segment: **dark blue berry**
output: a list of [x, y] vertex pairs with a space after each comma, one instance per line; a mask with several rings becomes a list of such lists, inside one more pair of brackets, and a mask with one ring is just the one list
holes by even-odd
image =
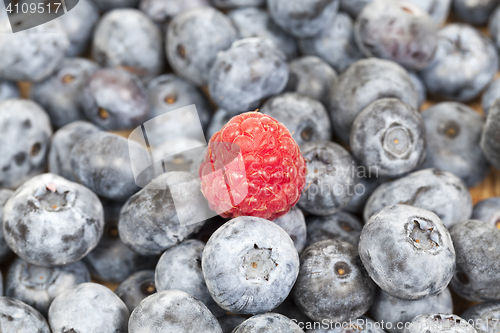
[[483, 302], [487, 301], [500, 300], [500, 268], [497, 263], [500, 259], [500, 248], [497, 246], [500, 241], [500, 230], [488, 222], [477, 220], [467, 220], [453, 227], [450, 232], [456, 252], [456, 271], [450, 285], [454, 292], [466, 299], [476, 302]]
[[153, 294], [156, 293], [156, 290], [154, 278], [154, 270], [142, 270], [144, 271], [139, 271], [133, 274], [125, 280], [116, 288], [115, 293], [125, 304], [131, 313], [144, 299]]
[[422, 114], [426, 129], [427, 152], [425, 161], [422, 165], [422, 168], [435, 168], [451, 172], [462, 179], [467, 186], [472, 187], [478, 185], [487, 175], [490, 167], [486, 159], [479, 146], [484, 123], [484, 119], [476, 112], [464, 104], [453, 102], [445, 102], [434, 105], [426, 110]]
[[447, 229], [438, 216], [430, 211], [407, 205], [393, 205], [385, 208], [371, 217], [362, 229], [359, 245], [359, 254], [364, 265], [370, 276], [381, 289], [390, 295], [401, 299], [416, 300], [438, 295], [444, 290], [452, 278], [455, 270], [455, 251], [453, 242]]
[[367, 311], [372, 304], [376, 286], [367, 274], [359, 257], [357, 249], [354, 245], [341, 241], [329, 239], [315, 243], [305, 249], [300, 258], [300, 273], [292, 293], [295, 304], [310, 318], [317, 321], [324, 321], [343, 322], [355, 319]]

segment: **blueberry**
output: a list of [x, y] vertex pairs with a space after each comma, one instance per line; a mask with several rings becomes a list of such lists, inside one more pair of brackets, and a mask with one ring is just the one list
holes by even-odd
[[169, 249], [163, 253], [156, 267], [154, 280], [158, 291], [169, 290], [180, 290], [186, 292], [195, 297], [206, 305], [213, 315], [217, 317], [224, 315], [226, 310], [221, 309], [212, 298], [207, 288], [202, 270], [202, 255], [205, 245], [200, 240], [187, 240], [174, 247]]
[[53, 20], [41, 25], [36, 26], [26, 31], [22, 31], [12, 34], [8, 17], [0, 18], [0, 59], [2, 59], [0, 66], [0, 77], [6, 79], [14, 81], [40, 81], [52, 74], [52, 73], [63, 58], [68, 47], [69, 41], [61, 23], [57, 20]]
[[397, 177], [409, 172], [417, 167], [425, 158], [426, 149], [425, 128], [423, 119], [419, 112], [411, 106], [395, 98], [384, 98], [376, 101], [367, 106], [356, 118], [351, 128], [350, 145], [353, 156], [367, 169], [374, 168], [378, 176], [387, 177]]
[[438, 216], [431, 211], [407, 205], [393, 205], [385, 208], [371, 217], [362, 229], [359, 244], [359, 255], [369, 275], [380, 288], [391, 296], [402, 299], [417, 300], [438, 295], [444, 290], [452, 278], [455, 268], [455, 251], [452, 239], [447, 229]]
[[500, 169], [500, 105], [500, 101], [497, 100], [491, 107], [486, 120], [481, 137], [480, 146], [483, 152], [487, 159], [495, 168]]
[[301, 194], [298, 204], [300, 208], [309, 213], [323, 216], [332, 214], [339, 211], [348, 204], [354, 193], [354, 188], [356, 184], [356, 179], [355, 174], [356, 164], [349, 152], [339, 145], [330, 141], [315, 141], [304, 144], [301, 148], [302, 154], [307, 162], [306, 189]]
[[163, 45], [163, 39], [161, 31], [148, 16], [139, 10], [126, 8], [128, 9], [116, 9], [105, 14], [96, 27], [92, 44], [92, 52], [93, 56], [100, 65], [104, 67], [120, 67], [135, 74], [144, 79], [149, 79], [161, 73], [165, 64]]
[[[209, 103], [206, 97], [199, 89], [183, 79], [171, 74], [159, 76], [147, 83], [147, 92], [151, 108], [149, 118], [155, 120], [155, 125], [148, 129], [148, 140], [151, 145], [156, 145], [181, 136], [201, 140], [205, 139], [200, 134], [199, 122], [203, 128], [206, 128], [209, 122], [212, 111]], [[183, 113], [176, 112], [167, 117], [166, 113], [170, 112], [193, 104], [197, 107], [196, 108], [200, 122], [193, 121], [191, 114], [187, 112]], [[160, 118], [155, 118], [161, 115], [164, 115]]]
[[485, 92], [482, 96], [482, 108], [485, 115], [487, 116], [489, 112], [490, 107], [493, 105], [496, 100], [500, 98], [500, 79], [495, 79], [497, 80], [492, 81]]
[[500, 300], [500, 268], [497, 263], [500, 259], [500, 249], [498, 245], [500, 241], [500, 230], [488, 222], [476, 220], [467, 220], [453, 227], [450, 232], [457, 254], [455, 275], [450, 285], [454, 292], [465, 299], [477, 302]]
[[369, 3], [373, 1], [374, 0], [340, 0], [340, 10], [344, 11], [348, 13], [354, 18], [356, 18], [363, 8]]
[[54, 298], [62, 292], [79, 284], [90, 282], [90, 275], [86, 266], [80, 261], [64, 266], [51, 268], [33, 265], [28, 263], [19, 258], [13, 262], [9, 268], [6, 280], [6, 296], [12, 297], [22, 301], [33, 307], [46, 317], [50, 305]]
[[313, 56], [305, 56], [292, 60], [289, 64], [289, 79], [286, 87], [286, 91], [295, 92], [304, 95], [322, 102], [326, 101], [330, 90], [337, 78], [337, 73], [330, 65], [320, 58]]
[[30, 178], [44, 171], [46, 167], [46, 158], [49, 148], [49, 141], [52, 134], [49, 117], [39, 105], [29, 100], [11, 99], [0, 103], [0, 128], [2, 128], [0, 135], [0, 187], [3, 187], [15, 189], [25, 181]]
[[376, 175], [372, 175], [372, 177], [367, 177], [360, 172], [357, 179], [357, 184], [354, 188], [354, 194], [348, 205], [342, 209], [346, 211], [355, 214], [362, 214], [366, 203], [371, 195], [376, 189], [379, 186], [384, 182], [384, 178], [380, 177], [376, 177]]
[[105, 281], [115, 283], [120, 283], [137, 271], [154, 269], [159, 257], [157, 256], [143, 256], [136, 253], [121, 241], [119, 236], [118, 225], [119, 213], [123, 204], [103, 201], [105, 221], [104, 232], [101, 240], [95, 249], [91, 252], [83, 259], [89, 269], [93, 278], [101, 281]]
[[222, 330], [222, 333], [232, 333], [235, 328], [247, 319], [246, 317], [238, 315], [236, 315], [228, 314], [218, 318], [218, 320]]
[[415, 317], [404, 330], [404, 333], [415, 333], [424, 331], [431, 333], [477, 333], [473, 326], [463, 319], [454, 314], [445, 314], [427, 313]]
[[19, 98], [20, 94], [19, 90], [15, 82], [0, 79], [0, 102], [1, 102], [8, 99], [15, 98]]
[[482, 0], [478, 1], [458, 0], [453, 0], [453, 10], [456, 15], [462, 20], [471, 24], [478, 25], [484, 25], [487, 23], [491, 13], [496, 6], [500, 4], [500, 1], [496, 0]]
[[35, 309], [19, 300], [8, 297], [0, 297], [0, 326], [3, 332], [30, 333], [34, 332], [45, 333], [50, 333], [51, 330], [45, 318], [37, 311]]
[[377, 0], [366, 5], [358, 16], [354, 27], [355, 37], [358, 47], [366, 57], [377, 57], [394, 61], [409, 69], [420, 70], [426, 67], [432, 59], [437, 48], [436, 26], [433, 20], [423, 9], [410, 3], [396, 0]]
[[292, 293], [295, 304], [310, 318], [317, 321], [345, 322], [356, 318], [366, 312], [372, 304], [376, 286], [365, 271], [359, 257], [356, 247], [346, 242], [329, 239], [315, 243], [305, 249], [300, 258], [300, 273]]
[[494, 301], [474, 305], [461, 314], [462, 318], [470, 323], [475, 322], [474, 328], [475, 327], [478, 333], [497, 333], [498, 329], [498, 321], [500, 318], [500, 301]]
[[53, 332], [107, 332], [126, 333], [128, 325], [129, 312], [124, 302], [109, 289], [104, 286], [94, 283], [84, 283], [63, 292], [55, 298], [50, 307], [48, 317], [50, 326]]
[[[8, 246], [4, 237], [3, 226], [0, 230], [0, 263], [7, 261], [11, 257], [13, 252]], [[5, 189], [0, 189], [0, 226], [2, 226], [3, 214], [3, 208], [8, 199], [15, 193], [11, 190]], [[0, 286], [4, 287], [2, 283], [0, 283]], [[0, 295], [1, 296], [3, 295], [3, 291]]]
[[[307, 333], [383, 333], [386, 331], [381, 328], [381, 323], [378, 323], [367, 317], [361, 316], [348, 325], [344, 324], [344, 322], [340, 329], [338, 323], [328, 323], [330, 328], [320, 328], [307, 330]], [[322, 323], [316, 322], [313, 327], [321, 327]]]
[[216, 319], [210, 312], [202, 302], [185, 292], [177, 290], [166, 290], [151, 295], [140, 303], [131, 314], [129, 322], [129, 333], [171, 332], [193, 332], [222, 333], [221, 328]]
[[364, 217], [365, 223], [374, 214], [378, 212], [385, 207], [397, 204], [405, 204], [429, 210], [435, 213], [442, 221], [447, 228], [459, 223], [471, 216], [472, 210], [472, 199], [466, 186], [461, 179], [449, 172], [443, 171], [436, 169], [426, 169], [414, 172], [404, 177], [394, 181], [380, 185], [369, 198], [364, 210]]
[[393, 297], [381, 290], [378, 290], [373, 304], [369, 311], [377, 321], [385, 323], [385, 329], [391, 333], [403, 333], [405, 325], [418, 315], [426, 313], [453, 313], [453, 302], [451, 293], [447, 287], [443, 292], [435, 296], [426, 298], [419, 300], [404, 300]]
[[479, 202], [474, 206], [472, 214], [471, 219], [481, 220], [487, 222], [496, 227], [500, 230], [500, 197], [492, 197], [487, 199], [486, 199]]
[[257, 333], [261, 332], [272, 333], [302, 333], [303, 331], [299, 326], [290, 319], [281, 314], [273, 313], [267, 313], [263, 314], [257, 315], [246, 320], [233, 330], [233, 333]]
[[32, 178], [19, 187], [14, 194], [7, 202], [4, 207], [3, 226], [4, 235], [8, 245], [19, 257], [32, 264], [43, 266], [54, 266], [70, 264], [83, 258], [96, 246], [102, 236], [104, 223], [103, 208], [97, 196], [87, 188], [79, 184], [71, 182], [59, 176], [52, 174], [42, 174]]
[[[295, 39], [287, 34], [278, 26], [274, 22], [266, 10], [254, 7], [234, 9], [228, 13], [228, 16], [232, 21], [238, 30], [240, 38], [246, 38], [257, 37], [268, 38], [286, 55], [288, 59], [293, 59], [297, 57], [297, 45]], [[219, 2], [229, 2], [226, 0], [219, 0]]]
[[349, 65], [363, 57], [356, 44], [354, 36], [354, 22], [347, 14], [340, 12], [331, 18], [327, 25], [315, 36], [306, 38], [299, 39], [299, 49], [303, 54], [314, 55], [320, 57], [330, 64], [334, 69], [341, 73], [345, 71]]
[[144, 12], [156, 23], [160, 25], [166, 29], [170, 21], [176, 16], [188, 10], [199, 7], [206, 7], [210, 6], [210, 0], [175, 0], [167, 2], [160, 0], [141, 0], [139, 6], [140, 9]]
[[82, 58], [71, 58], [62, 60], [52, 75], [46, 79], [33, 85], [30, 91], [31, 98], [42, 106], [47, 112], [51, 120], [52, 126], [56, 129], [75, 121], [85, 119], [80, 99], [81, 93], [91, 75], [98, 70], [98, 66], [95, 62]]
[[307, 235], [306, 223], [303, 212], [297, 207], [293, 207], [287, 214], [274, 220], [273, 222], [280, 226], [291, 238], [298, 253], [301, 253], [305, 246], [306, 242], [306, 233]]
[[325, 107], [318, 101], [310, 97], [302, 95], [298, 93], [286, 93], [269, 99], [260, 110], [262, 113], [270, 116], [284, 125], [292, 134], [293, 138], [300, 147], [306, 143], [323, 140], [326, 141], [330, 140], [332, 136], [331, 125], [328, 113]]
[[51, 139], [51, 146], [48, 157], [48, 168], [50, 173], [54, 173], [67, 179], [68, 180], [76, 182], [71, 165], [70, 160], [68, 157], [73, 146], [80, 140], [89, 135], [101, 131], [98, 127], [91, 123], [86, 121], [80, 120], [81, 121], [76, 121], [64, 126], [55, 132]]
[[488, 30], [489, 34], [491, 37], [497, 48], [498, 50], [500, 47], [500, 6], [499, 6], [492, 12], [488, 22]]
[[71, 150], [69, 157], [72, 170], [75, 177], [78, 181], [92, 190], [100, 196], [110, 199], [120, 201], [125, 201], [133, 194], [139, 190], [134, 179], [130, 156], [131, 152], [135, 163], [146, 163], [150, 160], [147, 151], [139, 144], [134, 141], [129, 141], [122, 137], [115, 134], [104, 132], [96, 132], [85, 137], [76, 143]]
[[252, 6], [259, 7], [265, 5], [266, 0], [212, 0], [213, 5], [219, 8], [224, 9], [238, 7], [248, 7]]
[[278, 0], [267, 0], [268, 9], [275, 22], [286, 31], [296, 37], [311, 37], [316, 35], [324, 28], [331, 18], [337, 13], [339, 6], [339, 0], [318, 0], [300, 1]]
[[377, 99], [388, 97], [398, 98], [403, 102], [415, 108], [418, 108], [418, 95], [406, 70], [400, 66], [393, 62], [385, 60], [373, 58], [359, 60], [354, 63], [344, 72], [340, 75], [336, 85], [332, 88], [329, 99], [329, 109], [334, 132], [343, 142], [349, 142], [350, 133], [351, 127], [357, 115], [366, 107]]
[[155, 281], [154, 277], [155, 271], [153, 270], [142, 270], [144, 271], [139, 271], [133, 274], [125, 280], [116, 288], [115, 293], [125, 304], [130, 312], [131, 312], [147, 297], [155, 293], [156, 293]]
[[269, 39], [257, 38], [248, 38], [237, 41], [227, 51], [219, 52], [210, 73], [209, 88], [210, 93], [216, 104], [233, 115], [252, 110], [258, 106], [261, 99], [278, 94], [283, 91], [287, 83], [289, 74], [288, 67], [285, 61], [285, 56]]
[[95, 26], [99, 19], [99, 9], [96, 5], [93, 0], [80, 0], [76, 6], [74, 7], [64, 15], [60, 16], [59, 22], [60, 21], [69, 39], [69, 45], [65, 53], [66, 57], [73, 57], [83, 55], [89, 46]]
[[[420, 77], [416, 72], [408, 72], [409, 75], [415, 89], [418, 95], [418, 105], [419, 107], [423, 105], [426, 102], [427, 98], [427, 93], [426, 88], [424, 83]], [[419, 109], [418, 107], [417, 110]]]
[[100, 0], [95, 2], [98, 6], [100, 8], [101, 12], [105, 12], [113, 9], [122, 8], [133, 7], [137, 7], [140, 0]]
[[449, 24], [437, 32], [438, 40], [438, 48], [432, 61], [420, 74], [429, 92], [443, 98], [463, 102], [469, 101], [477, 97], [493, 78], [498, 68], [499, 59], [492, 41], [476, 29], [465, 24]]
[[145, 88], [136, 75], [117, 69], [103, 69], [95, 72], [89, 79], [82, 92], [81, 101], [84, 112], [88, 119], [97, 125], [108, 130], [119, 130], [130, 129], [140, 125], [149, 118], [149, 104]]
[[355, 246], [359, 244], [359, 239], [363, 225], [361, 221], [355, 216], [346, 212], [341, 211], [332, 215], [322, 216], [309, 216], [307, 219], [307, 241], [306, 246], [309, 246], [320, 241], [329, 239], [347, 242]]
[[[204, 223], [186, 224], [180, 222], [176, 207], [184, 204], [189, 213], [194, 212], [199, 209], [198, 204], [198, 196], [201, 191], [198, 183], [191, 182], [198, 178], [187, 172], [168, 172], [155, 178], [143, 189], [136, 194], [130, 197], [121, 210], [118, 228], [121, 240], [137, 253], [144, 255], [152, 255], [159, 254], [183, 241], [191, 234], [199, 230]], [[174, 195], [165, 184], [173, 185], [186, 182], [187, 186], [183, 188], [185, 202], [181, 203], [177, 202], [174, 204], [173, 199]]]
[[452, 0], [405, 0], [405, 1], [413, 4], [425, 10], [438, 25], [443, 25], [447, 19], [451, 8]]
[[237, 39], [237, 32], [230, 19], [221, 12], [211, 7], [204, 7], [200, 8], [195, 8], [184, 12], [174, 17], [168, 28], [166, 40], [166, 53], [170, 65], [177, 75], [186, 79], [199, 86], [208, 84], [210, 70], [216, 58], [218, 52], [225, 50]]
[[477, 112], [463, 104], [455, 102], [444, 102], [432, 106], [422, 113], [426, 129], [426, 134], [427, 148], [426, 159], [421, 168], [436, 168], [451, 172], [462, 179], [467, 186], [472, 187], [478, 185], [487, 175], [490, 167], [479, 146], [484, 120]]
[[232, 117], [230, 113], [223, 109], [218, 109], [214, 114], [211, 119], [208, 127], [206, 133], [206, 137], [207, 141], [217, 132], [222, 129], [222, 128]]
[[216, 302], [224, 309], [233, 313], [254, 314], [267, 312], [275, 308], [286, 299], [297, 277], [299, 268], [299, 258], [293, 242], [283, 229], [274, 223], [258, 217], [241, 216], [231, 220], [218, 229], [210, 238], [205, 247], [202, 258], [202, 266], [203, 272], [209, 292]]

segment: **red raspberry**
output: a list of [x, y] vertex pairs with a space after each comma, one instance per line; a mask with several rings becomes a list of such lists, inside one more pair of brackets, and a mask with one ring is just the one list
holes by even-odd
[[202, 189], [211, 209], [224, 217], [254, 216], [272, 220], [284, 215], [297, 203], [305, 183], [305, 161], [301, 154], [298, 146], [286, 127], [271, 117], [257, 112], [248, 112], [234, 117], [218, 132], [213, 135], [209, 143], [209, 148], [199, 171]]

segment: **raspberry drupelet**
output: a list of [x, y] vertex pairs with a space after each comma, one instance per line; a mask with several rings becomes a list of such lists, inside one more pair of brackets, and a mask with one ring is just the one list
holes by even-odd
[[287, 128], [272, 117], [256, 112], [247, 112], [234, 117], [218, 132], [213, 135], [209, 143], [209, 147], [199, 170], [202, 190], [209, 204], [210, 208], [223, 217], [230, 218], [241, 216], [254, 216], [267, 219], [271, 221], [288, 213], [297, 202], [304, 187], [305, 181], [306, 165], [299, 148]]

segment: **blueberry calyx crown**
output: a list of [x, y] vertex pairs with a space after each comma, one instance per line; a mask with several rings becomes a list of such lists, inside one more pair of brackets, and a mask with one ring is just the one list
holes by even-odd
[[340, 278], [344, 278], [348, 277], [351, 272], [351, 268], [350, 267], [347, 263], [342, 261], [339, 261], [335, 263], [334, 267], [334, 271], [336, 275]]
[[246, 280], [255, 279], [261, 279], [269, 282], [269, 276], [271, 271], [278, 265], [272, 256], [272, 248], [261, 248], [256, 244], [254, 244], [254, 247], [247, 252], [247, 253], [243, 258], [243, 263], [244, 275]]
[[21, 274], [22, 282], [25, 286], [32, 289], [36, 289], [45, 290], [49, 286], [53, 284], [55, 279], [57, 275], [57, 271], [48, 267], [38, 266], [26, 264], [23, 269]]
[[313, 136], [313, 130], [310, 126], [306, 126], [301, 132], [301, 138], [305, 141], [311, 141]]
[[42, 209], [46, 211], [55, 212], [70, 208], [73, 206], [76, 199], [76, 194], [74, 190], [67, 188], [59, 186], [55, 184], [50, 183], [40, 187], [35, 191], [34, 195], [30, 198], [32, 203], [39, 209]]
[[432, 222], [426, 219], [419, 217], [412, 217], [407, 224], [407, 232], [410, 239], [415, 248], [422, 250], [429, 251], [437, 250], [441, 245], [441, 237], [439, 233]]
[[440, 134], [444, 135], [449, 138], [453, 139], [459, 135], [460, 131], [460, 126], [454, 121], [449, 121], [440, 126], [439, 129]]
[[455, 277], [460, 283], [465, 285], [469, 283], [469, 279], [467, 275], [464, 272], [458, 271], [455, 273]]
[[140, 287], [141, 292], [145, 295], [151, 295], [155, 293], [156, 291], [156, 289], [154, 281], [146, 281], [142, 283]]
[[384, 151], [389, 154], [396, 158], [402, 159], [408, 158], [412, 150], [413, 143], [413, 139], [410, 131], [405, 127], [400, 124], [394, 123], [386, 130], [382, 136], [382, 143]]

